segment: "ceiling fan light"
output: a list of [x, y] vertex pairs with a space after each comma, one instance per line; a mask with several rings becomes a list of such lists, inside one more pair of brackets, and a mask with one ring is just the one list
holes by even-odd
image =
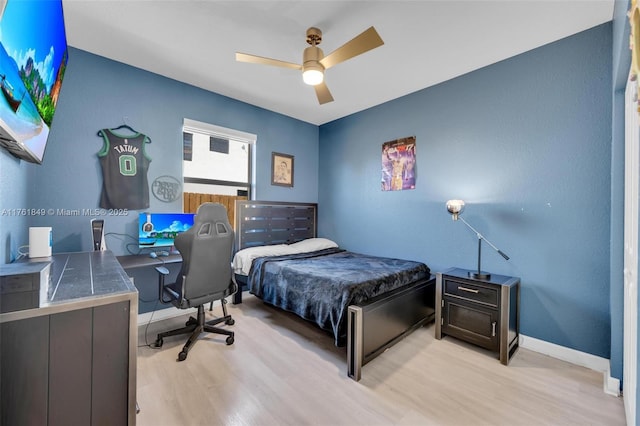
[[306, 84], [314, 86], [319, 84], [323, 82], [324, 75], [322, 71], [317, 69], [306, 69], [303, 73], [303, 80]]
[[303, 75], [303, 80], [306, 84], [314, 86], [323, 82], [324, 66], [319, 62], [324, 57], [323, 50], [314, 45], [306, 48], [303, 53], [303, 63], [302, 67]]

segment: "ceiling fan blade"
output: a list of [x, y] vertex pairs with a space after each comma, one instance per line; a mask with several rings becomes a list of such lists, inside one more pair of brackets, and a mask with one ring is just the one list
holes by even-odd
[[319, 62], [327, 69], [347, 60], [384, 44], [383, 41], [373, 26], [372, 26], [325, 57]]
[[315, 90], [318, 100], [321, 105], [327, 103], [334, 101], [334, 100], [327, 86], [324, 82], [314, 86]]
[[258, 56], [244, 53], [236, 52], [236, 60], [242, 62], [254, 63], [275, 66], [289, 68], [299, 70], [302, 68], [301, 65], [296, 64], [279, 60], [268, 58]]

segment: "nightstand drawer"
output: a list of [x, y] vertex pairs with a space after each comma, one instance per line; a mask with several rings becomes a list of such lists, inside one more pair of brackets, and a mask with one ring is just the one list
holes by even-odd
[[469, 300], [473, 302], [486, 304], [497, 308], [499, 298], [498, 289], [494, 287], [485, 287], [468, 282], [445, 279], [444, 294], [446, 296], [453, 296]]

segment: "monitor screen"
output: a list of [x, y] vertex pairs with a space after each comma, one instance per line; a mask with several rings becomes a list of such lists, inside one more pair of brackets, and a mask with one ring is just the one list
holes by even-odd
[[195, 214], [191, 213], [152, 213], [146, 212], [139, 214], [138, 233], [138, 244], [140, 248], [172, 247], [174, 244], [174, 240], [178, 234], [187, 230], [193, 226]]

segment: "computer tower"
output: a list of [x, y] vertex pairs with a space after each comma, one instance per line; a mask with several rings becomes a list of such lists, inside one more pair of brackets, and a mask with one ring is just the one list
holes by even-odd
[[100, 219], [92, 219], [91, 222], [93, 250], [96, 251], [103, 251], [107, 250], [104, 235], [104, 220]]

